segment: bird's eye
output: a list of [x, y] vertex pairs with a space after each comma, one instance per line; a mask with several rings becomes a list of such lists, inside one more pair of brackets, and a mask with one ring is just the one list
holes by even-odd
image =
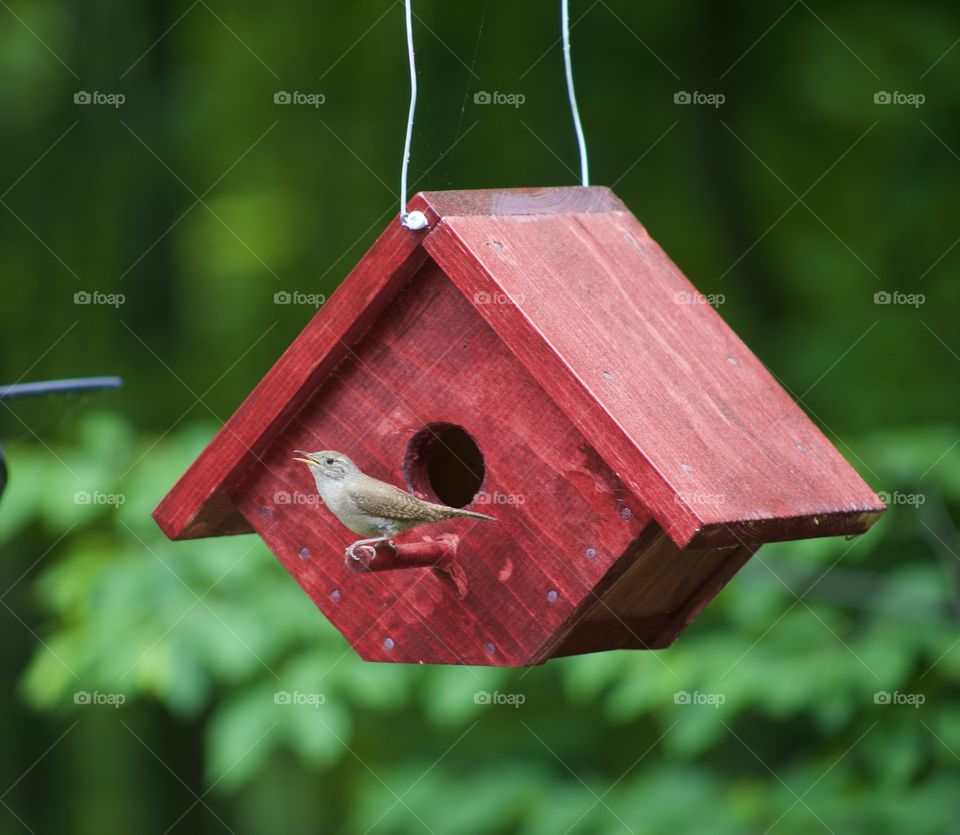
[[328, 465], [333, 465], [336, 461], [332, 458], [327, 458], [324, 462]]

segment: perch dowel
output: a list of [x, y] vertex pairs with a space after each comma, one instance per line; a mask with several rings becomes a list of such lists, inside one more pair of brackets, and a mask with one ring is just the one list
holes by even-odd
[[434, 539], [426, 539], [421, 541], [396, 544], [394, 548], [382, 543], [376, 550], [374, 557], [372, 547], [362, 547], [357, 549], [357, 559], [348, 556], [346, 560], [347, 567], [356, 572], [367, 572], [386, 571], [422, 567], [448, 569], [455, 559], [459, 537], [452, 534], [444, 534]]

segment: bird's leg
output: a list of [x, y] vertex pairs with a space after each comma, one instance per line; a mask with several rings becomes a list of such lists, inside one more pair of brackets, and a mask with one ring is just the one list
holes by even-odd
[[387, 536], [359, 540], [351, 544], [346, 550], [345, 554], [347, 557], [357, 561], [361, 561], [361, 557], [356, 554], [356, 548], [367, 548], [372, 552], [371, 559], [375, 558], [377, 545], [383, 542], [388, 542], [390, 538]]

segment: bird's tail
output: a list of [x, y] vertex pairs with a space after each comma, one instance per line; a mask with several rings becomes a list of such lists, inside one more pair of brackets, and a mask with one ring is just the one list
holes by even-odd
[[494, 517], [484, 514], [476, 512], [463, 510], [455, 510], [450, 514], [450, 518], [457, 518], [461, 517], [472, 518], [491, 521], [497, 521]]

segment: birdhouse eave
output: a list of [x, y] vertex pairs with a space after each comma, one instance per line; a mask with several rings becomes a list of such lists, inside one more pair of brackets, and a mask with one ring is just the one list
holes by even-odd
[[409, 204], [427, 215], [428, 228], [413, 233], [394, 220], [155, 510], [157, 522], [171, 539], [224, 535], [252, 530], [228, 495], [247, 469], [377, 321], [394, 298], [426, 262], [432, 259], [679, 547], [743, 545], [814, 536], [863, 533], [885, 508], [877, 497], [622, 204], [607, 188], [575, 188], [421, 192]]

